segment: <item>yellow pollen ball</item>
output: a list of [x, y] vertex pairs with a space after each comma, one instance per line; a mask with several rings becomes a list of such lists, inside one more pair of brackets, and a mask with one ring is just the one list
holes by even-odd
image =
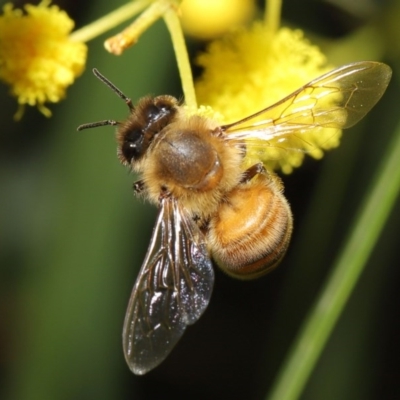
[[182, 2], [180, 9], [182, 16], [182, 25], [186, 34], [200, 39], [207, 40], [221, 36], [225, 32], [244, 24], [249, 21], [254, 14], [255, 10], [254, 0], [186, 0]]

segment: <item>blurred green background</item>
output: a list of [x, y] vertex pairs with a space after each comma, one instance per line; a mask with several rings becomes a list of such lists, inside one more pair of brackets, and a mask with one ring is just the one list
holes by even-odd
[[[0, 204], [0, 398], [10, 400], [95, 399], [261, 399], [265, 397], [303, 320], [311, 306], [342, 245], [399, 121], [399, 82], [400, 0], [381, 2], [356, 1], [349, 3], [285, 0], [283, 7], [283, 22], [305, 29], [336, 65], [363, 59], [375, 59], [387, 62], [394, 68], [394, 76], [386, 95], [365, 120], [345, 134], [340, 148], [330, 153], [320, 163], [309, 159], [303, 167], [284, 179], [287, 197], [292, 205], [295, 221], [294, 237], [287, 256], [278, 270], [262, 279], [252, 282], [235, 281], [218, 271], [211, 304], [202, 318], [188, 330], [168, 359], [159, 367], [142, 378], [132, 375], [124, 361], [121, 340], [122, 325], [128, 298], [148, 244], [156, 213], [156, 209], [134, 198], [131, 186], [135, 178], [120, 165], [116, 157], [113, 127], [76, 132], [77, 125], [108, 118], [122, 120], [128, 114], [125, 104], [91, 74], [94, 66], [135, 100], [146, 94], [171, 94], [181, 98], [180, 83], [168, 33], [162, 21], [146, 32], [135, 47], [118, 58], [103, 50], [104, 36], [90, 42], [86, 71], [69, 90], [65, 101], [51, 107], [54, 116], [47, 120], [34, 109], [28, 109], [21, 123], [12, 121], [17, 102], [7, 94], [7, 87], [1, 84]], [[397, 204], [359, 282], [301, 398], [305, 400], [334, 399], [400, 399], [400, 320], [399, 315], [400, 264], [399, 241], [400, 209]], [[81, 27], [124, 3], [120, 0], [112, 3], [103, 0], [82, 2], [56, 1]], [[205, 45], [191, 40], [192, 55]]]

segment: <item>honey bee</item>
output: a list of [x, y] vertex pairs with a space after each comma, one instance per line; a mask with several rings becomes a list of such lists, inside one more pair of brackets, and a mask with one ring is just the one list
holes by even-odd
[[300, 136], [311, 129], [328, 128], [348, 128], [355, 124], [373, 107], [383, 94], [391, 78], [391, 69], [386, 64], [366, 61], [354, 63], [340, 67], [310, 82], [277, 103], [239, 121], [222, 126], [210, 119], [196, 115], [188, 116], [178, 100], [171, 96], [144, 97], [134, 107], [131, 100], [94, 68], [93, 73], [127, 103], [131, 115], [123, 122], [108, 120], [81, 125], [78, 130], [107, 125], [117, 125], [118, 156], [121, 162], [140, 175], [141, 179], [134, 184], [134, 191], [159, 207], [159, 212], [147, 253], [130, 297], [123, 329], [123, 347], [126, 360], [134, 374], [142, 375], [160, 364], [169, 354], [188, 326], [196, 322], [205, 310], [210, 300], [214, 279], [212, 260], [229, 275], [245, 279], [255, 278], [273, 270], [282, 259], [288, 247], [292, 231], [292, 214], [278, 177], [258, 162], [246, 169], [242, 166], [248, 150], [253, 146], [268, 145], [270, 140], [278, 137], [281, 147], [291, 135]]

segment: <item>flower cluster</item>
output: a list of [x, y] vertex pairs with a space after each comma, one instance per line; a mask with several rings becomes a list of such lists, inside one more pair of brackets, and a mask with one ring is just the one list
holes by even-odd
[[[242, 29], [210, 44], [207, 50], [197, 58], [198, 64], [204, 68], [203, 74], [196, 85], [196, 93], [199, 104], [206, 104], [224, 116], [224, 122], [233, 122], [253, 114], [282, 99], [305, 84], [331, 69], [327, 64], [325, 57], [318, 48], [305, 39], [302, 31], [283, 28], [272, 34], [266, 24], [258, 22], [249, 29]], [[285, 144], [285, 150], [281, 149], [277, 141], [271, 140], [268, 146], [264, 142], [262, 153], [246, 154], [246, 161], [253, 163], [261, 159], [269, 169], [280, 169], [287, 174], [302, 163], [305, 153], [317, 158], [323, 157], [322, 149], [328, 149], [337, 146], [340, 135], [339, 131], [333, 133], [332, 129], [320, 130], [316, 135], [314, 130], [302, 135], [301, 141], [295, 134], [287, 138]], [[297, 150], [288, 152], [287, 148]]]
[[21, 115], [24, 105], [36, 106], [46, 116], [50, 116], [50, 111], [44, 104], [48, 102], [57, 102], [65, 96], [65, 90], [83, 70], [85, 65], [87, 49], [85, 44], [70, 40], [68, 35], [72, 31], [74, 24], [67, 14], [56, 6], [50, 6], [48, 1], [42, 1], [38, 6], [26, 5], [23, 11], [19, 9], [14, 9], [12, 4], [6, 4], [3, 8], [3, 14], [0, 18], [0, 30], [1, 34], [0, 47], [0, 79], [7, 83], [10, 87], [11, 94], [17, 98], [21, 107], [19, 116]]

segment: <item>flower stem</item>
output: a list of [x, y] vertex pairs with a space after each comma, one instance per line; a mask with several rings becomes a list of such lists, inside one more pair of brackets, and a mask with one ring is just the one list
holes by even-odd
[[197, 103], [194, 86], [192, 73], [190, 65], [189, 58], [180, 21], [177, 13], [175, 9], [172, 8], [165, 13], [164, 18], [166, 24], [170, 33], [178, 66], [182, 85], [182, 89], [185, 97], [185, 102], [188, 107], [192, 109], [197, 108]]
[[306, 320], [279, 374], [268, 400], [293, 400], [299, 397], [330, 335], [370, 255], [388, 217], [400, 190], [400, 170], [397, 163], [400, 158], [400, 126], [399, 126], [382, 164], [375, 178], [348, 239], [334, 266], [334, 268], [310, 314]]
[[106, 40], [104, 45], [105, 45], [106, 50], [113, 54], [118, 55], [123, 54], [121, 53], [136, 43], [141, 34], [145, 31], [156, 21], [167, 12], [167, 11], [171, 6], [171, 0], [157, 0], [152, 4], [129, 26], [120, 33]]
[[282, 0], [266, 0], [265, 11], [264, 19], [267, 26], [272, 37], [275, 33], [276, 33], [280, 26], [281, 12]]
[[128, 3], [90, 24], [83, 27], [71, 33], [70, 39], [75, 41], [86, 42], [95, 38], [111, 29], [134, 16], [143, 10], [147, 6], [150, 4], [151, 0], [137, 0]]

